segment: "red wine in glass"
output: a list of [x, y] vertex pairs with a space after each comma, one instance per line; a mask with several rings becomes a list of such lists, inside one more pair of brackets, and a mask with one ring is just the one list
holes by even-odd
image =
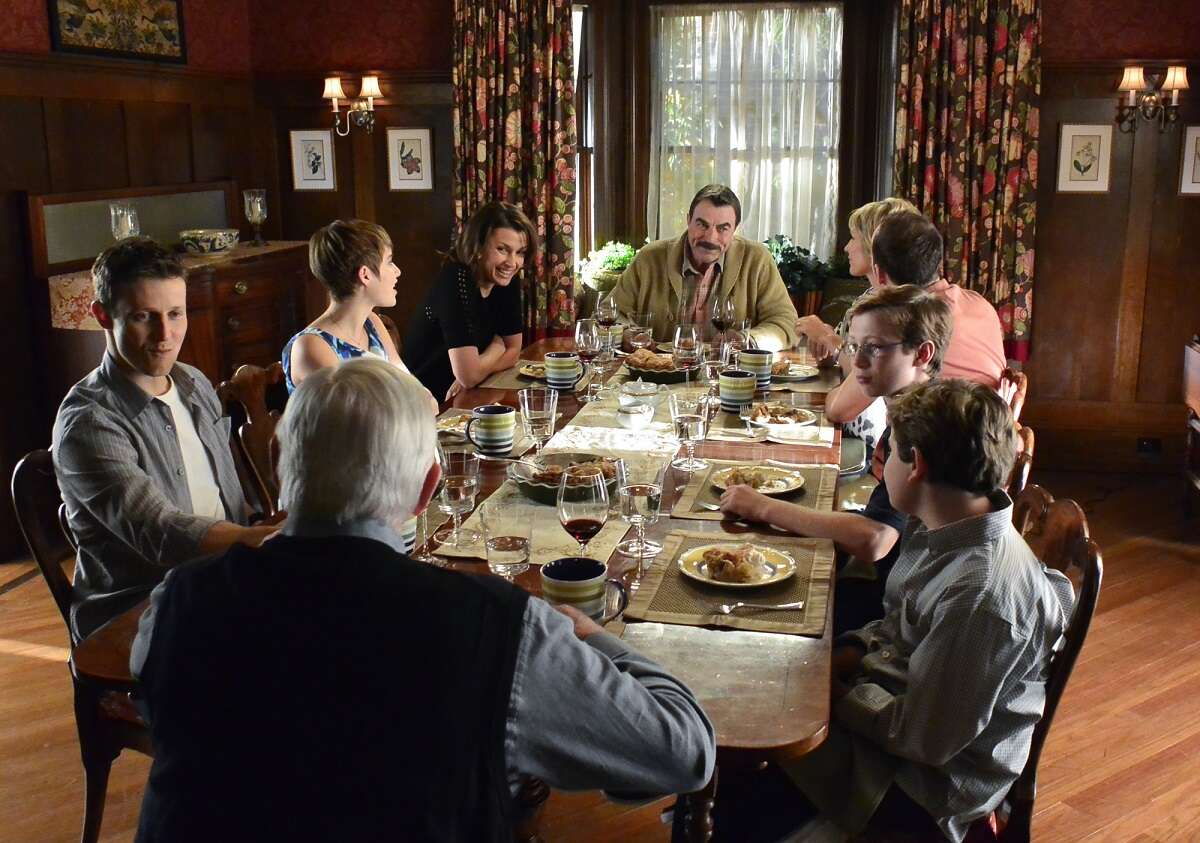
[[557, 506], [560, 523], [564, 528], [579, 544], [579, 556], [585, 556], [587, 543], [601, 530], [608, 520], [608, 499], [606, 479], [600, 470], [573, 477], [569, 470], [563, 472], [558, 492]]
[[614, 314], [596, 314], [596, 320], [600, 326], [607, 328], [611, 328], [617, 324], [617, 316]]
[[604, 526], [604, 522], [591, 518], [574, 518], [563, 522], [562, 526], [574, 539], [582, 545], [586, 545], [591, 539], [595, 537]]

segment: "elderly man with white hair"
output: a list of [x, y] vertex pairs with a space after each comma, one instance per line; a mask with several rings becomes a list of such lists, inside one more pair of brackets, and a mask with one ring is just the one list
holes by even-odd
[[416, 563], [403, 554], [396, 527], [426, 507], [439, 480], [435, 429], [424, 390], [413, 377], [382, 361], [363, 358], [312, 373], [294, 392], [279, 427], [281, 503], [290, 513], [280, 533], [257, 549], [237, 545], [223, 556], [174, 568], [153, 594], [130, 657], [151, 725], [155, 749], [137, 841], [264, 840], [378, 840], [495, 841], [511, 839], [512, 796], [523, 773], [560, 788], [673, 794], [698, 789], [711, 777], [716, 753], [713, 728], [688, 688], [582, 615], [558, 611], [496, 577], [467, 575]]

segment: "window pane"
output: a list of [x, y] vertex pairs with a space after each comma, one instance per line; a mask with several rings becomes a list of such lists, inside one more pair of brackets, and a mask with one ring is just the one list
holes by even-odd
[[691, 198], [699, 187], [714, 181], [728, 184], [738, 194], [743, 206], [742, 236], [760, 241], [780, 232], [827, 258], [835, 246], [842, 25], [841, 4], [782, 4], [766, 6], [661, 6], [654, 9], [651, 164], [648, 216], [651, 237], [670, 237], [683, 230]]

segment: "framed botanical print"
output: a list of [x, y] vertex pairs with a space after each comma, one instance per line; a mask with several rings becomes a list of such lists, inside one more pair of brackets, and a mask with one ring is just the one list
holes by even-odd
[[186, 47], [182, 11], [182, 0], [47, 0], [52, 48], [56, 51], [84, 53], [126, 58], [182, 63], [186, 63]]
[[433, 169], [431, 130], [427, 128], [388, 128], [387, 133], [387, 140], [389, 175], [389, 190], [394, 191], [412, 190], [425, 191], [433, 190]]
[[336, 190], [336, 181], [333, 136], [332, 130], [292, 130], [290, 134], [290, 142], [293, 178], [293, 189], [297, 191], [329, 191]]
[[1061, 124], [1057, 186], [1057, 192], [1085, 192], [1108, 193], [1111, 162], [1112, 124]]
[[1184, 128], [1180, 187], [1179, 191], [1180, 195], [1200, 196], [1200, 126], [1188, 126]]

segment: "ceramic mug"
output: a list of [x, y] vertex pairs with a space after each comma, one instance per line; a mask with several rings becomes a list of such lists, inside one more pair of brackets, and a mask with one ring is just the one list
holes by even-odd
[[499, 404], [488, 404], [474, 408], [465, 428], [466, 437], [472, 442], [481, 453], [491, 456], [506, 456], [513, 448], [516, 418], [516, 410], [510, 406]]
[[560, 390], [571, 389], [582, 375], [582, 365], [576, 352], [559, 351], [546, 353], [544, 357], [544, 364], [547, 383], [551, 388]]
[[757, 379], [755, 373], [734, 369], [723, 372], [719, 375], [719, 392], [721, 408], [727, 412], [738, 414], [741, 406], [752, 403], [756, 389]]
[[756, 385], [759, 390], [766, 390], [770, 384], [774, 353], [768, 350], [758, 349], [743, 349], [738, 354], [738, 369], [753, 373], [756, 378]]
[[552, 605], [570, 605], [603, 625], [623, 612], [628, 602], [628, 594], [622, 582], [607, 577], [607, 568], [603, 562], [584, 557], [567, 557], [552, 561], [541, 568], [542, 597]]
[[405, 554], [409, 554], [413, 551], [416, 542], [417, 524], [418, 518], [412, 518], [405, 522], [398, 533], [401, 541], [401, 552]]

